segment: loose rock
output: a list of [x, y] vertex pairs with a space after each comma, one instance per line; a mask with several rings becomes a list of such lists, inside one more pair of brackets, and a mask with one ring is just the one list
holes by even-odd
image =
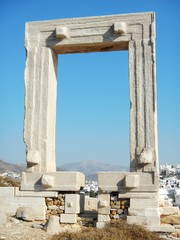
[[28, 207], [19, 207], [16, 211], [16, 217], [19, 219], [21, 219], [25, 221], [33, 221], [35, 218], [34, 212], [32, 208]]

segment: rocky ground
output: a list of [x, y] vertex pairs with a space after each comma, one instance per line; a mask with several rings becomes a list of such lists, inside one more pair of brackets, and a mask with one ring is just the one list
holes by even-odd
[[180, 240], [179, 234], [175, 233], [169, 234], [170, 233], [166, 234], [168, 233], [164, 233], [160, 235], [163, 239], [168, 240]]
[[[37, 222], [28, 222], [16, 219], [17, 218], [10, 217], [6, 223], [0, 226], [0, 240], [41, 240], [50, 240], [52, 239], [52, 235], [48, 234], [44, 229], [43, 231], [43, 223]], [[177, 233], [165, 234], [161, 234], [162, 238], [169, 240], [176, 239], [176, 240], [180, 240], [180, 232], [175, 232]]]
[[58, 228], [57, 227], [57, 223], [53, 222], [52, 223], [50, 227], [50, 223], [48, 227], [48, 232], [45, 230], [47, 227], [45, 223], [36, 221], [30, 222], [17, 219], [14, 217], [9, 217], [6, 223], [1, 224], [3, 223], [2, 222], [0, 218], [0, 240], [47, 240], [51, 240], [53, 235], [49, 233], [56, 231], [58, 229], [58, 231], [65, 232], [69, 231], [70, 232], [76, 232], [81, 230], [83, 226], [81, 226], [78, 224], [67, 225], [63, 225], [60, 229]]
[[22, 240], [20, 239], [27, 240], [46, 240], [50, 239], [50, 235], [47, 234], [47, 232], [41, 229], [39, 229], [43, 227], [40, 223], [36, 222], [27, 222], [15, 219], [16, 218], [9, 218], [8, 222], [0, 226], [0, 240]]

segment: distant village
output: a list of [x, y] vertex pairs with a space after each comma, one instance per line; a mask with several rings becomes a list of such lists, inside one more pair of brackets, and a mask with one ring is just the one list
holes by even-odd
[[[159, 189], [160, 201], [162, 200], [166, 200], [166, 204], [180, 207], [180, 164], [176, 165], [163, 164], [165, 165], [160, 165], [159, 172], [160, 170]], [[97, 181], [91, 180], [87, 180], [86, 183], [85, 187], [81, 190], [81, 193], [86, 195], [90, 197], [96, 197], [98, 192], [98, 185]], [[0, 174], [0, 176], [5, 177], [7, 177], [20, 180], [21, 179], [21, 175], [20, 173], [10, 172], [5, 172]]]
[[176, 165], [170, 165], [166, 164], [164, 165], [160, 165], [160, 183], [159, 188], [160, 199], [165, 199], [167, 203], [167, 204], [180, 207], [180, 164]]
[[0, 176], [5, 177], [7, 177], [15, 179], [19, 179], [20, 181], [21, 177], [21, 173], [17, 173], [12, 171], [8, 171], [8, 172], [1, 173]]

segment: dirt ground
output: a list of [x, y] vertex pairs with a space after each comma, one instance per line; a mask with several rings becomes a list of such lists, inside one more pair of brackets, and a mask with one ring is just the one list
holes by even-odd
[[[8, 222], [0, 226], [0, 240], [50, 240], [52, 239], [52, 235], [49, 235], [45, 230], [41, 229], [39, 229], [43, 227], [41, 223], [42, 222], [28, 222], [16, 219], [12, 217], [8, 219]], [[161, 234], [161, 236], [168, 240], [177, 239], [175, 240], [180, 240], [179, 236], [178, 236], [175, 234]]]
[[27, 222], [19, 220], [12, 218], [10, 218], [7, 223], [0, 226], [0, 240], [22, 240], [20, 239], [27, 240], [46, 240], [50, 239], [50, 234], [49, 236], [45, 230], [44, 232], [44, 230], [37, 228], [41, 226], [39, 222]]
[[[9, 217], [6, 223], [2, 224], [0, 224], [0, 240], [51, 240], [53, 235], [52, 234], [48, 234], [43, 228], [45, 228], [45, 223], [36, 221], [30, 222], [19, 220], [13, 217]], [[79, 231], [84, 227], [74, 224], [73, 226], [67, 225], [63, 226], [63, 230], [61, 230], [65, 232], [68, 231]]]

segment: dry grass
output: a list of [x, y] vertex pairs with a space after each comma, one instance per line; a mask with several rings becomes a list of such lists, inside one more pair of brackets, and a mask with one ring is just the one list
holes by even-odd
[[157, 233], [150, 232], [141, 227], [137, 225], [130, 225], [125, 222], [127, 221], [118, 221], [107, 224], [104, 228], [100, 229], [94, 228], [86, 228], [80, 232], [78, 233], [72, 233], [66, 232], [68, 233], [62, 233], [55, 235], [50, 239], [53, 240], [162, 240]]
[[0, 176], [0, 187], [11, 187], [9, 186], [18, 187], [20, 186], [20, 181], [18, 180], [7, 177], [4, 177]]

